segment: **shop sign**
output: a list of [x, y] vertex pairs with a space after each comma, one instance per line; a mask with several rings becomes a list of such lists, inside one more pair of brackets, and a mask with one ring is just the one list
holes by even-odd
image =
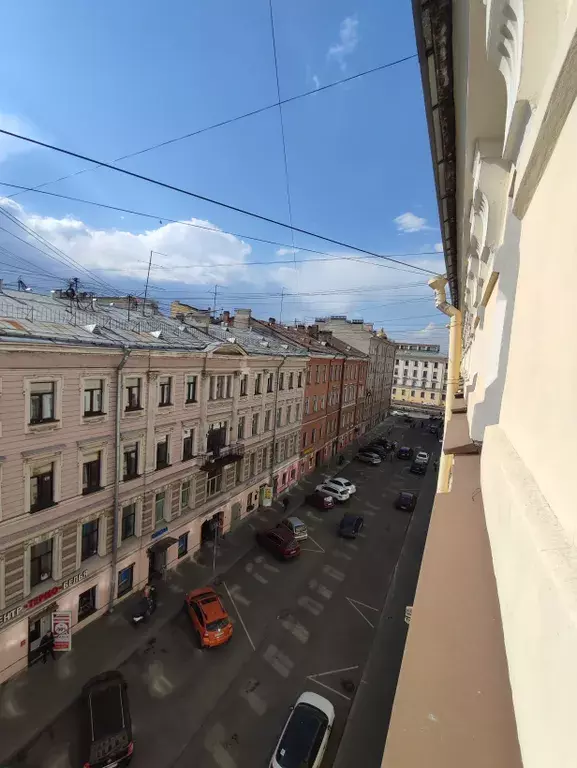
[[168, 531], [168, 527], [164, 527], [156, 531], [151, 535], [151, 539], [153, 540], [159, 537], [164, 534]]
[[302, 451], [302, 455], [305, 456], [306, 456], [313, 452], [314, 446], [310, 446], [310, 447], [305, 449]]
[[72, 616], [71, 611], [58, 611], [52, 613], [52, 630], [54, 637], [54, 651], [67, 651], [71, 650], [71, 638]]
[[85, 570], [63, 581], [61, 585], [55, 586], [43, 593], [32, 598], [22, 606], [15, 608], [0, 615], [0, 626], [8, 623], [16, 618], [21, 614], [23, 610], [32, 609], [50, 599], [62, 591], [69, 588], [85, 579], [88, 575], [88, 570]]
[[18, 607], [4, 613], [0, 615], [0, 626], [9, 622], [18, 617], [23, 610], [23, 606], [18, 606]]
[[66, 580], [62, 584], [62, 589], [66, 589], [84, 580], [88, 575], [88, 571], [87, 569]]
[[268, 507], [272, 506], [273, 494], [273, 490], [271, 486], [265, 486], [263, 490], [263, 497], [262, 502], [263, 506]]
[[28, 609], [34, 608], [47, 600], [51, 598], [60, 592], [62, 588], [61, 586], [56, 586], [33, 598], [26, 603], [24, 607]]

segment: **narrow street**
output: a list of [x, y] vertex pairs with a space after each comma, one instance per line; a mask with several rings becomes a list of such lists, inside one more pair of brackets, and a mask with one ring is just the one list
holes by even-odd
[[[391, 438], [433, 454], [425, 477], [409, 474], [410, 462], [397, 460], [374, 467], [353, 461], [342, 474], [357, 485], [357, 494], [347, 503], [325, 513], [305, 506], [289, 510], [307, 524], [310, 538], [302, 544], [302, 556], [294, 562], [280, 563], [256, 546], [224, 575], [218, 589], [234, 622], [234, 637], [227, 647], [200, 651], [184, 610], [163, 626], [155, 638], [119, 667], [128, 682], [135, 741], [134, 768], [225, 768], [266, 766], [292, 704], [303, 690], [312, 690], [329, 698], [338, 713], [323, 766], [334, 762], [346, 719], [366, 664], [393, 573], [403, 546], [412, 515], [395, 510], [392, 503], [400, 490], [418, 490], [419, 498], [414, 517], [429, 518], [436, 480], [432, 459], [440, 453], [437, 438], [418, 429], [410, 429], [398, 419]], [[15, 765], [21, 768], [72, 768], [80, 764], [77, 744], [78, 712], [75, 704], [21, 752]], [[337, 537], [335, 528], [345, 510], [365, 515], [365, 527], [360, 537], [351, 542]], [[272, 525], [277, 513], [260, 513], [249, 523], [256, 529]], [[364, 766], [360, 744], [357, 759]]]

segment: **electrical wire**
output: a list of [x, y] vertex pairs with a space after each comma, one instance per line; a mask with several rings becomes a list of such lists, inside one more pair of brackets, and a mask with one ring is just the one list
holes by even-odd
[[436, 272], [412, 265], [397, 259], [384, 256], [373, 251], [366, 249], [298, 227], [283, 222], [198, 193], [112, 165], [64, 148], [34, 139], [30, 137], [0, 128], [1, 134], [72, 157], [104, 167], [126, 176], [137, 179], [161, 188], [170, 190], [184, 195], [248, 217], [311, 237], [357, 252], [378, 258], [428, 274], [436, 276]]

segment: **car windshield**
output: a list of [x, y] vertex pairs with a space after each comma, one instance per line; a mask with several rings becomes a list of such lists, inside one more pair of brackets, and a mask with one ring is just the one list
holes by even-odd
[[206, 627], [207, 631], [213, 632], [221, 630], [228, 626], [229, 622], [229, 618], [220, 618], [220, 619], [207, 623]]
[[412, 501], [413, 496], [409, 493], [400, 493], [400, 498], [402, 502], [408, 502]]
[[276, 754], [276, 759], [281, 768], [305, 768], [313, 765], [324, 732], [328, 725], [328, 719], [325, 714], [315, 707], [307, 704], [299, 704], [294, 710], [280, 742]]

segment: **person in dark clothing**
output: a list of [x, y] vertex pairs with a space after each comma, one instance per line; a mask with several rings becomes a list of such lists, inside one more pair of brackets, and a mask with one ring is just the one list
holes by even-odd
[[285, 514], [288, 510], [289, 504], [290, 503], [288, 497], [284, 497], [282, 500], [282, 503]]
[[40, 647], [42, 655], [42, 660], [45, 665], [46, 661], [49, 652], [53, 660], [55, 660], [54, 645], [54, 635], [50, 629], [41, 639]]

